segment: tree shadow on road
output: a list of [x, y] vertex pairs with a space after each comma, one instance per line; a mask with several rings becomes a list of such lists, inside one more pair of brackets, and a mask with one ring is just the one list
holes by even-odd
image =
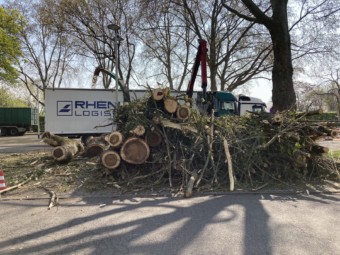
[[[109, 197], [95, 198], [88, 198], [80, 204], [63, 201], [60, 207], [49, 211], [52, 224], [55, 218], [60, 219], [49, 226], [41, 226], [41, 230], [33, 230], [27, 234], [17, 234], [0, 241], [0, 251], [7, 247], [5, 254], [78, 254], [83, 254], [172, 254], [272, 254], [271, 234], [268, 224], [270, 217], [264, 208], [261, 200], [271, 198], [264, 198], [258, 195], [228, 195], [204, 197], [188, 199], [164, 198], [138, 198], [134, 197], [123, 199]], [[72, 220], [62, 220], [68, 210], [77, 209], [73, 212], [79, 212], [80, 208], [90, 210], [92, 214], [84, 216], [75, 213]], [[21, 249], [10, 250], [9, 246], [22, 244]], [[99, 207], [98, 201], [104, 205]], [[328, 199], [326, 196], [319, 199]], [[301, 197], [297, 199], [310, 199]], [[318, 196], [313, 200], [318, 201]]]

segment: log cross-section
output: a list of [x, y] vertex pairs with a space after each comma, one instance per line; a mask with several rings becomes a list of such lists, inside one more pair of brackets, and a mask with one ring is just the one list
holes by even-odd
[[178, 104], [176, 100], [171, 98], [166, 98], [164, 101], [164, 109], [169, 113], [175, 113], [177, 109]]
[[156, 129], [147, 133], [145, 139], [146, 143], [151, 147], [156, 147], [160, 145], [162, 141], [162, 137], [161, 133], [157, 130]]
[[176, 111], [176, 115], [178, 119], [183, 120], [183, 121], [188, 120], [191, 114], [190, 108], [189, 107], [185, 105], [182, 105], [178, 107]]
[[108, 169], [115, 169], [120, 165], [121, 159], [120, 155], [116, 152], [114, 151], [109, 150], [105, 151], [101, 154], [100, 161], [103, 166]]
[[122, 159], [128, 163], [133, 164], [143, 164], [148, 158], [150, 153], [150, 149], [146, 142], [139, 138], [128, 138], [124, 143], [120, 151], [120, 155]]
[[118, 131], [115, 131], [108, 135], [107, 139], [109, 144], [114, 148], [120, 148], [123, 143], [124, 138], [123, 137], [122, 133]]

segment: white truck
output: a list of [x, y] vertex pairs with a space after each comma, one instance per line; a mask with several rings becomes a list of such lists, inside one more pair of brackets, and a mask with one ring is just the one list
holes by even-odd
[[[118, 102], [123, 102], [123, 95], [121, 91], [101, 89], [78, 89], [59, 88], [57, 89], [46, 89], [45, 94], [45, 130], [54, 134], [72, 137], [81, 137], [84, 142], [88, 136], [95, 135], [99, 135], [105, 133], [109, 133], [115, 130], [115, 125], [112, 125], [113, 115], [112, 109], [116, 106], [116, 97], [118, 94]], [[260, 99], [244, 96], [239, 96], [238, 101], [238, 114], [243, 115], [248, 111], [264, 111], [265, 105]], [[130, 90], [130, 94], [131, 100], [142, 97], [148, 92], [145, 90]], [[193, 98], [196, 98], [198, 93], [194, 91]], [[183, 94], [186, 92], [180, 92]]]
[[[62, 89], [46, 89], [45, 94], [45, 130], [54, 134], [72, 137], [82, 137], [82, 140], [91, 135], [100, 135], [100, 134], [112, 132], [116, 127], [112, 125], [113, 115], [112, 109], [115, 107], [116, 90], [96, 89], [70, 89], [64, 88]], [[137, 91], [131, 91], [130, 94], [132, 99], [144, 95], [145, 91]], [[122, 103], [123, 99], [122, 93], [119, 90], [118, 97], [118, 101]]]

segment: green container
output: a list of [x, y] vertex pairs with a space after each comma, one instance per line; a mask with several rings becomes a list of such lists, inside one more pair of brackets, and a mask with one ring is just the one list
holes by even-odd
[[13, 108], [0, 108], [0, 126], [12, 126], [25, 127], [29, 127], [36, 124], [36, 120], [37, 120], [36, 116], [37, 112], [36, 109], [28, 108], [15, 108], [11, 107]]

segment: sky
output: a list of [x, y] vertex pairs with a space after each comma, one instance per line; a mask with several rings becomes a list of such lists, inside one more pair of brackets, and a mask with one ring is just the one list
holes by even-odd
[[249, 96], [256, 97], [262, 99], [267, 105], [267, 106], [272, 104], [272, 82], [267, 80], [266, 80], [262, 79], [264, 80], [259, 80], [255, 82], [255, 83], [249, 90]]

